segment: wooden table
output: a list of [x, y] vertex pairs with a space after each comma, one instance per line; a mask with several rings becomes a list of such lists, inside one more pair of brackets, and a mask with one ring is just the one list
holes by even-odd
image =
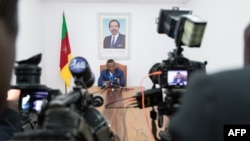
[[[123, 108], [105, 108], [105, 105], [118, 99], [122, 99], [131, 97], [137, 95], [135, 94], [143, 89], [140, 87], [127, 87], [128, 89], [129, 90], [113, 89], [110, 88], [103, 91], [100, 87], [94, 86], [88, 89], [89, 93], [100, 94], [101, 92], [104, 98], [104, 104], [101, 106], [96, 108], [102, 113], [102, 114], [105, 118], [110, 124], [111, 130], [119, 136], [121, 141], [149, 141], [153, 140], [153, 137], [151, 131], [151, 121], [150, 114], [149, 112], [153, 109], [151, 108], [147, 108], [144, 110], [137, 108], [125, 108], [127, 107], [129, 102], [126, 102], [125, 100], [114, 103], [109, 106], [116, 107], [125, 107]], [[163, 130], [163, 127], [162, 129], [158, 128], [157, 131]]]

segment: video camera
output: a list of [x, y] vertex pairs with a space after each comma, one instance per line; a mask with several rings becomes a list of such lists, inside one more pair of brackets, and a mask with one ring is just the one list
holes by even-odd
[[[163, 63], [157, 63], [150, 69], [150, 73], [157, 71], [161, 71], [163, 73], [158, 77], [152, 76], [150, 78], [154, 84], [159, 84], [161, 88], [171, 89], [176, 88], [185, 88], [188, 84], [188, 79], [191, 74], [196, 71], [201, 71], [206, 72], [206, 66], [207, 62], [192, 61], [182, 55], [183, 48], [181, 46], [183, 45], [189, 47], [200, 47], [206, 25], [206, 21], [203, 20], [197, 16], [192, 15], [192, 11], [188, 10], [181, 10], [177, 7], [175, 7], [171, 10], [167, 10], [161, 9], [160, 11], [160, 15], [158, 23], [158, 27], [157, 30], [159, 34], [166, 34], [175, 40], [176, 47], [173, 51], [168, 53], [168, 59], [161, 62]], [[182, 79], [186, 81], [181, 83], [179, 82], [174, 82], [174, 79]], [[179, 77], [175, 75], [180, 74]]]
[[56, 96], [61, 94], [59, 90], [57, 89], [52, 89], [48, 87], [45, 85], [40, 84], [41, 69], [42, 68], [38, 66], [41, 60], [42, 56], [42, 54], [37, 54], [25, 60], [17, 61], [16, 62], [16, 66], [15, 64], [14, 70], [16, 77], [16, 84], [12, 85], [10, 89], [15, 89], [19, 94], [19, 98], [18, 105], [21, 116], [22, 123], [24, 131], [25, 130], [32, 130], [36, 128], [37, 126], [37, 115], [41, 110], [43, 105], [47, 103], [53, 99]]
[[16, 77], [16, 85], [11, 86], [11, 89], [16, 89], [20, 91], [19, 104], [19, 109], [21, 113], [38, 113], [41, 109], [42, 103], [44, 102], [48, 102], [56, 96], [61, 91], [54, 89], [52, 89], [44, 85], [41, 85], [40, 82], [41, 68], [37, 65], [40, 63], [42, 56], [41, 54], [38, 54], [26, 60], [18, 61], [16, 62], [17, 64], [14, 68], [15, 73]]
[[[192, 15], [192, 11], [188, 10], [181, 10], [177, 7], [173, 7], [172, 9], [161, 9], [159, 16], [157, 19], [157, 25], [158, 23], [157, 32], [160, 34], [165, 34], [169, 37], [175, 40], [176, 47], [173, 51], [168, 53], [168, 59], [164, 60], [160, 63], [157, 63], [152, 66], [149, 71], [149, 75], [155, 72], [161, 72], [157, 75], [150, 75], [150, 78], [153, 83], [152, 89], [146, 90], [144, 92], [144, 103], [145, 107], [153, 106], [157, 106], [158, 110], [158, 116], [156, 116], [156, 113], [153, 108], [150, 114], [152, 120], [156, 120], [158, 117], [158, 126], [162, 128], [163, 122], [163, 115], [170, 116], [176, 112], [180, 106], [181, 100], [182, 95], [189, 83], [189, 78], [197, 71], [201, 72], [206, 73], [206, 68], [207, 62], [192, 61], [182, 55], [183, 48], [181, 47], [184, 46], [195, 48], [193, 47], [200, 48], [202, 40], [205, 31], [206, 25], [206, 21], [197, 16]], [[171, 140], [171, 136], [165, 131], [160, 133], [161, 141], [167, 141]], [[142, 92], [138, 92], [136, 97], [138, 102], [139, 107], [142, 108]], [[156, 131], [153, 134], [156, 140], [160, 140], [156, 136]], [[159, 84], [159, 88], [155, 87]], [[152, 125], [153, 128], [157, 125]]]
[[[192, 11], [188, 10], [181, 10], [177, 7], [172, 8], [174, 9], [168, 10], [161, 9], [158, 20], [158, 26], [157, 30], [159, 34], [165, 34], [170, 37], [175, 39], [176, 47], [173, 51], [168, 53], [168, 59], [162, 61], [162, 63], [157, 63], [152, 66], [149, 71], [149, 74], [156, 72], [162, 72], [158, 75], [150, 75], [150, 78], [153, 83], [152, 89], [145, 91], [145, 98], [146, 96], [145, 102], [147, 102], [146, 106], [154, 106], [158, 103], [163, 101], [170, 96], [175, 98], [178, 98], [188, 85], [188, 81], [191, 75], [197, 71], [201, 72], [206, 73], [206, 67], [207, 63], [206, 61], [202, 62], [190, 60], [182, 55], [183, 48], [181, 47], [184, 45], [188, 47], [200, 47], [202, 39], [205, 29], [206, 25], [206, 21], [203, 20], [197, 16], [192, 16]], [[159, 90], [154, 90], [157, 89], [156, 85], [160, 86]], [[137, 97], [142, 94], [139, 92]], [[153, 97], [159, 97], [159, 99]], [[179, 96], [174, 96], [175, 94]]]
[[87, 89], [93, 85], [94, 81], [94, 76], [86, 59], [82, 57], [74, 57], [69, 63], [69, 68], [71, 73], [74, 78], [75, 85], [72, 91], [66, 94], [59, 94], [54, 97], [44, 104], [41, 108], [40, 112], [37, 113], [37, 129], [21, 132], [15, 134], [11, 141], [30, 140], [54, 140], [77, 141], [99, 141], [103, 140], [110, 141], [114, 139], [112, 132], [110, 131], [109, 124], [95, 107], [103, 105], [103, 98], [100, 96], [94, 96], [88, 93]]

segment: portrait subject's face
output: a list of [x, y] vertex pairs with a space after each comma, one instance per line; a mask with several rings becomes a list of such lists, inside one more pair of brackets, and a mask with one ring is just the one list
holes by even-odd
[[107, 67], [109, 71], [113, 73], [116, 67], [116, 64], [113, 62], [109, 63], [107, 63]]
[[117, 22], [114, 21], [110, 23], [109, 28], [112, 35], [116, 35], [119, 31], [119, 27]]

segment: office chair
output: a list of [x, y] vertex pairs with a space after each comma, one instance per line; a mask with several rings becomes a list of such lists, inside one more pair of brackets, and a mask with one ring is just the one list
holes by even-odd
[[[120, 63], [116, 63], [116, 68], [117, 68], [123, 71], [124, 76], [125, 80], [125, 86], [127, 86], [127, 65], [121, 64]], [[107, 69], [106, 64], [102, 64], [101, 66], [100, 64], [100, 72], [103, 70]]]

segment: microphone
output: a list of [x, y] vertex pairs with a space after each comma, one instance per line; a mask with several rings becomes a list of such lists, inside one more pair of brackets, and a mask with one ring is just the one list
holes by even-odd
[[110, 85], [112, 86], [114, 82], [114, 78], [113, 74], [110, 74], [109, 77]]
[[69, 64], [69, 69], [75, 80], [75, 84], [77, 85], [81, 84], [82, 85], [86, 84], [84, 85], [88, 88], [91, 87], [94, 83], [95, 78], [86, 59], [82, 57], [75, 57], [72, 59], [71, 60]]
[[103, 105], [104, 101], [104, 99], [102, 95], [100, 94], [98, 94], [92, 98], [92, 102], [95, 107], [99, 107]]
[[119, 82], [119, 77], [114, 77], [113, 74], [111, 74], [109, 75], [109, 79], [110, 85], [107, 87], [114, 88], [119, 88], [120, 87]]
[[103, 81], [101, 89], [109, 88], [110, 86], [110, 84], [108, 84], [112, 82], [104, 82]]
[[104, 82], [101, 87], [101, 89], [107, 88], [107, 84]]
[[120, 78], [118, 77], [116, 77], [115, 80], [117, 83], [118, 85], [120, 82]]

